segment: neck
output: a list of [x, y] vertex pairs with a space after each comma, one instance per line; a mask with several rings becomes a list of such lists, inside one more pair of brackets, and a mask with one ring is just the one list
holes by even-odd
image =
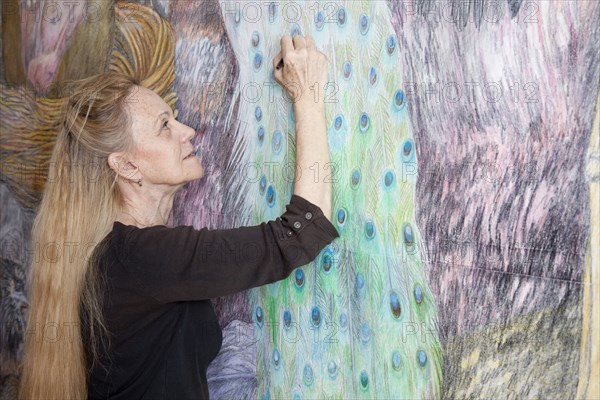
[[138, 192], [127, 199], [126, 203], [120, 210], [118, 221], [124, 224], [136, 226], [141, 228], [159, 225], [167, 225], [172, 208], [175, 192], [165, 193], [158, 191], [150, 191]]

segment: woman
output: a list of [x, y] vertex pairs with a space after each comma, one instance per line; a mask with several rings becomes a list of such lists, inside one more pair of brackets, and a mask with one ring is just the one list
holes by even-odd
[[[222, 334], [209, 299], [285, 279], [293, 269], [312, 261], [324, 247], [339, 235], [327, 217], [331, 214], [331, 184], [314, 180], [314, 174], [301, 172], [317, 163], [324, 171], [329, 160], [326, 135], [323, 98], [315, 98], [310, 86], [324, 87], [327, 68], [326, 57], [316, 49], [312, 37], [284, 36], [281, 40], [282, 51], [273, 60], [275, 79], [295, 98], [297, 177], [291, 201], [281, 217], [256, 226], [216, 230], [195, 230], [191, 226], [165, 227], [176, 191], [188, 182], [203, 177], [203, 168], [190, 142], [195, 130], [175, 120], [172, 110], [158, 95], [125, 76], [109, 73], [83, 80], [66, 105], [64, 123], [58, 135], [50, 164], [58, 176], [49, 176], [33, 227], [32, 238], [35, 251], [29, 283], [30, 308], [19, 397], [24, 398], [209, 398], [205, 370], [221, 349]], [[241, 259], [239, 250], [252, 244], [256, 257]], [[92, 165], [97, 167], [96, 174], [83, 173]]]

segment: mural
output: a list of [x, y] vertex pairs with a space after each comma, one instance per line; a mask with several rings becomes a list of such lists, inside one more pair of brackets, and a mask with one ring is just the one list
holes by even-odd
[[82, 2], [11, 0], [2, 3], [0, 131], [1, 177], [0, 255], [1, 259], [0, 348], [3, 397], [14, 395], [27, 307], [24, 279], [32, 250], [26, 244], [44, 182], [53, 175], [48, 164], [61, 105], [69, 93], [69, 81], [109, 69], [135, 75], [178, 111], [178, 119], [198, 130], [193, 142], [202, 149], [206, 178], [186, 185], [178, 194], [170, 223], [219, 228], [252, 225], [278, 217], [291, 197], [295, 139], [292, 106], [271, 74], [281, 35], [310, 34], [329, 59], [329, 85], [318, 89], [325, 95], [331, 165], [333, 188], [333, 221], [341, 235], [310, 264], [298, 268], [284, 281], [213, 300], [223, 331], [223, 348], [208, 370], [211, 398], [557, 398], [600, 399], [599, 311], [600, 109], [600, 5], [594, 1], [474, 0], [470, 2], [417, 0], [395, 1], [262, 2], [161, 0]]

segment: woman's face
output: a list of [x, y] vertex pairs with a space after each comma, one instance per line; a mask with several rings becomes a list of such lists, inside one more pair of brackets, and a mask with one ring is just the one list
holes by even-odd
[[133, 157], [134, 161], [138, 168], [142, 178], [142, 185], [160, 185], [181, 186], [186, 183], [203, 177], [204, 171], [199, 158], [193, 156], [187, 157], [194, 149], [191, 140], [195, 134], [194, 129], [179, 122], [175, 119], [170, 106], [157, 94], [153, 91], [142, 87], [137, 87], [136, 91], [127, 98], [131, 120], [135, 146]]

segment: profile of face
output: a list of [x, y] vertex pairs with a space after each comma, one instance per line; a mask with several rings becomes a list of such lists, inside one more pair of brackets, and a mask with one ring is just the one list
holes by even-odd
[[109, 156], [109, 162], [113, 168], [117, 167], [121, 176], [135, 182], [141, 179], [146, 191], [148, 186], [158, 186], [179, 188], [186, 183], [203, 177], [204, 171], [199, 158], [193, 155], [189, 156], [194, 150], [191, 140], [195, 134], [194, 129], [176, 120], [170, 107], [160, 96], [150, 89], [138, 86], [126, 100], [131, 122], [131, 131], [133, 136], [134, 146], [133, 152], [128, 154], [114, 153]]

